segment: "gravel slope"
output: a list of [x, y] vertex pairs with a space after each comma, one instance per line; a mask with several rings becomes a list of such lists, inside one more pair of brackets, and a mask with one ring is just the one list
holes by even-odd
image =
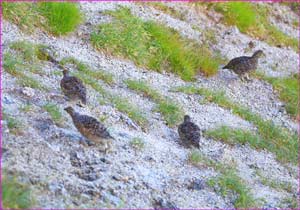
[[[146, 20], [153, 20], [161, 22], [179, 31], [184, 36], [201, 42], [203, 38], [201, 31], [192, 28], [196, 25], [204, 30], [213, 24], [212, 19], [205, 14], [193, 19], [195, 10], [189, 11], [187, 5], [170, 3], [173, 7], [185, 12], [187, 17], [185, 21], [179, 20], [145, 5], [126, 3], [81, 3], [81, 9], [86, 15], [85, 23], [75, 32], [66, 37], [57, 38], [37, 30], [33, 35], [23, 34], [16, 26], [8, 22], [3, 21], [2, 37], [3, 51], [8, 50], [8, 44], [14, 41], [23, 40], [51, 46], [56, 52], [59, 59], [68, 56], [72, 56], [96, 69], [102, 69], [113, 74], [117, 84], [112, 87], [100, 83], [107, 89], [128, 99], [146, 114], [149, 124], [146, 133], [139, 127], [135, 128], [130, 125], [130, 119], [109, 104], [100, 105], [97, 100], [99, 94], [92, 89], [88, 89], [90, 104], [85, 108], [76, 110], [99, 118], [103, 116], [107, 117], [105, 123], [116, 138], [114, 142], [114, 152], [105, 155], [93, 147], [85, 147], [79, 143], [81, 136], [76, 130], [67, 114], [62, 110], [68, 104], [58, 96], [60, 92], [59, 83], [61, 76], [53, 73], [59, 70], [49, 62], [44, 63], [43, 70], [47, 72], [46, 76], [34, 76], [43, 84], [50, 88], [50, 93], [26, 88], [32, 95], [24, 95], [24, 89], [17, 84], [14, 78], [5, 72], [2, 77], [3, 85], [3, 94], [2, 103], [5, 110], [20, 119], [26, 128], [22, 136], [15, 136], [10, 133], [4, 121], [3, 126], [3, 148], [7, 149], [2, 158], [3, 166], [13, 173], [20, 173], [25, 181], [32, 183], [38, 207], [67, 208], [109, 207], [148, 208], [153, 207], [154, 200], [162, 198], [181, 208], [233, 208], [232, 199], [223, 197], [205, 184], [200, 190], [191, 190], [187, 188], [194, 179], [206, 181], [219, 173], [207, 167], [196, 168], [187, 162], [189, 150], [178, 144], [177, 129], [167, 127], [159, 113], [154, 112], [155, 103], [128, 89], [124, 83], [126, 79], [143, 79], [162, 94], [171, 98], [181, 104], [185, 113], [190, 114], [195, 122], [203, 129], [213, 128], [223, 125], [251, 130], [256, 128], [250, 123], [214, 104], [199, 104], [200, 96], [169, 92], [175, 86], [190, 84], [173, 75], [157, 73], [135, 66], [133, 62], [119, 58], [108, 56], [94, 49], [87, 40], [88, 35], [98, 23], [110, 21], [109, 17], [103, 15], [103, 11], [114, 9], [119, 5], [129, 6], [134, 14]], [[263, 207], [278, 207], [283, 199], [293, 194], [263, 185], [256, 174], [255, 169], [262, 170], [266, 177], [287, 182], [297, 186], [296, 166], [283, 165], [276, 161], [274, 155], [266, 151], [257, 151], [246, 145], [231, 146], [202, 137], [200, 151], [223, 164], [235, 163], [239, 175], [250, 189], [256, 199], [265, 199]], [[234, 101], [246, 106], [266, 119], [272, 119], [276, 124], [284, 126], [295, 132], [298, 126], [287, 114], [277, 96], [269, 84], [255, 79], [251, 82], [246, 84], [235, 79], [235, 75], [227, 71], [220, 70], [218, 74], [211, 78], [198, 77], [195, 84], [215, 90], [222, 90]], [[255, 49], [264, 49], [269, 60], [263, 60], [259, 66], [266, 74], [281, 77], [297, 72], [298, 55], [293, 50], [273, 47], [254, 39]], [[228, 59], [244, 54], [249, 42], [254, 40], [233, 28], [218, 24], [217, 31], [217, 43], [213, 47]], [[50, 100], [57, 104], [63, 112], [64, 122], [62, 126], [55, 125], [48, 114], [40, 108]], [[144, 149], [137, 151], [130, 146], [130, 140], [135, 137], [141, 137], [145, 143]], [[20, 109], [27, 101], [33, 105], [33, 110], [25, 114]], [[274, 72], [272, 68], [275, 64], [279, 67]], [[283, 12], [290, 12], [284, 8]]]

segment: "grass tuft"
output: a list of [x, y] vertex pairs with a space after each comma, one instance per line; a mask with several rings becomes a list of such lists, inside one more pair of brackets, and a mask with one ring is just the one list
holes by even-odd
[[34, 202], [30, 194], [30, 190], [29, 186], [26, 185], [18, 182], [15, 178], [4, 176], [2, 180], [2, 203], [4, 208], [7, 209], [24, 209], [32, 207]]
[[256, 202], [247, 186], [246, 186], [238, 175], [237, 175], [235, 170], [229, 169], [230, 170], [225, 170], [224, 173], [220, 174], [218, 177], [210, 179], [207, 184], [212, 187], [216, 187], [220, 190], [218, 190], [221, 194], [224, 197], [230, 193], [233, 193], [236, 198], [233, 202], [234, 202], [234, 206], [237, 208], [248, 208], [256, 206]]
[[143, 149], [145, 145], [144, 140], [138, 137], [133, 138], [130, 142], [130, 144], [134, 149], [141, 150]]
[[149, 21], [145, 22], [131, 14], [129, 9], [125, 8], [121, 8], [118, 10], [109, 12], [114, 18], [112, 23], [101, 24], [98, 31], [91, 34], [91, 42], [97, 49], [104, 50], [111, 54], [125, 57], [134, 61], [137, 65], [144, 66], [159, 72], [166, 70], [175, 73], [185, 80], [191, 80], [200, 71], [208, 76], [217, 73], [218, 63], [210, 51], [205, 46], [200, 46], [193, 41], [182, 38], [178, 32], [159, 24]]
[[78, 5], [74, 3], [66, 2], [44, 2], [39, 4], [39, 10], [42, 15], [46, 18], [49, 29], [54, 35], [64, 35], [70, 32], [75, 30], [78, 24], [81, 22], [82, 18]]
[[97, 71], [90, 68], [87, 64], [83, 63], [72, 57], [68, 57], [63, 59], [59, 62], [63, 65], [65, 65], [68, 63], [74, 64], [79, 72], [81, 72], [93, 78], [102, 80], [103, 81], [109, 85], [111, 85], [115, 84], [115, 82], [112, 74], [105, 72], [101, 70], [97, 70]]
[[260, 4], [255, 4], [247, 2], [228, 2], [224, 3], [213, 3], [211, 4], [216, 11], [222, 13], [224, 16], [224, 20], [227, 24], [232, 25], [236, 25], [240, 31], [249, 35], [256, 38], [257, 37], [262, 40], [267, 42], [269, 44], [277, 46], [280, 45], [293, 47], [292, 48], [297, 51], [298, 49], [298, 40], [287, 35], [281, 31], [276, 27], [269, 22], [268, 18], [270, 12], [267, 7]]
[[243, 181], [237, 174], [235, 167], [232, 165], [226, 164], [222, 164], [205, 156], [201, 154], [199, 150], [194, 149], [189, 153], [188, 157], [188, 161], [192, 164], [198, 167], [204, 166], [206, 167], [210, 167], [219, 172], [220, 174], [218, 177], [212, 178], [207, 181], [208, 185], [215, 188], [219, 192], [220, 192], [223, 197], [227, 196], [229, 193], [234, 194], [234, 199], [233, 203], [236, 208], [246, 208], [253, 207], [257, 205], [256, 201], [248, 188]]
[[297, 74], [294, 75], [290, 77], [284, 78], [278, 78], [268, 77], [265, 75], [261, 73], [256, 73], [255, 77], [265, 80], [271, 84], [276, 91], [278, 91], [280, 100], [284, 102], [285, 102], [285, 108], [288, 114], [289, 113], [293, 118], [297, 118], [298, 114], [298, 96], [299, 86]]
[[130, 118], [140, 125], [140, 126], [145, 127], [148, 125], [148, 121], [144, 114], [144, 113], [141, 112], [138, 107], [135, 106], [126, 99], [119, 96], [110, 95], [110, 100], [120, 112], [126, 113], [128, 116]]
[[52, 119], [57, 125], [61, 125], [63, 120], [62, 116], [62, 112], [61, 114], [59, 107], [55, 104], [49, 103], [43, 106], [43, 108], [48, 112]]
[[295, 192], [296, 194], [296, 188], [293, 188], [293, 185], [289, 182], [285, 182], [274, 179], [270, 179], [269, 177], [265, 177], [260, 170], [256, 170], [256, 174], [260, 177], [260, 180], [263, 185], [268, 186], [275, 189], [279, 190], [283, 190], [288, 192], [291, 193]]
[[155, 90], [148, 85], [148, 84], [143, 81], [131, 80], [127, 80], [124, 82], [128, 85], [126, 86], [131, 89], [141, 93], [146, 97], [148, 97], [158, 104], [156, 108], [156, 110], [162, 114], [164, 118], [168, 125], [172, 127], [179, 123], [183, 116], [183, 114], [181, 108], [175, 103], [172, 100], [161, 95]]
[[21, 135], [22, 133], [23, 127], [22, 122], [17, 119], [16, 118], [9, 115], [4, 112], [3, 113], [3, 119], [7, 121], [7, 125], [11, 133], [15, 135]]
[[30, 32], [30, 33], [34, 31], [36, 27], [41, 28], [56, 35], [64, 35], [76, 29], [77, 25], [81, 22], [82, 18], [78, 5], [76, 3], [64, 2], [50, 2], [32, 3], [10, 2], [2, 2], [3, 10], [3, 15], [4, 19], [8, 20], [19, 26], [22, 30]]
[[184, 20], [185, 20], [185, 14], [167, 5], [160, 2], [147, 2], [146, 4], [158, 10], [162, 11], [162, 12], [171, 16], [175, 18], [175, 19]]

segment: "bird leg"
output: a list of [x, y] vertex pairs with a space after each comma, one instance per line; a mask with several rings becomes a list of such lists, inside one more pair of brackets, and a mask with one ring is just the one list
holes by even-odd
[[245, 78], [247, 79], [245, 80], [249, 81], [247, 82], [252, 81], [249, 77], [249, 74], [247, 73]]
[[245, 82], [245, 80], [244, 76], [242, 76], [240, 77], [242, 82]]

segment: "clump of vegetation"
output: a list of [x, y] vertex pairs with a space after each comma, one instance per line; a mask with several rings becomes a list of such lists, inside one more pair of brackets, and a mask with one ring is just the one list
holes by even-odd
[[29, 87], [34, 89], [43, 90], [48, 90], [48, 88], [43, 85], [38, 81], [32, 77], [30, 76], [28, 76], [23, 73], [22, 72], [23, 76], [19, 78], [18, 83], [24, 87]]
[[130, 142], [130, 145], [135, 149], [136, 149], [140, 150], [144, 148], [145, 144], [143, 139], [138, 137], [133, 138]]
[[[31, 76], [27, 75], [23, 70], [27, 70], [33, 73], [39, 71], [34, 68], [34, 63], [28, 58], [32, 58], [32, 55], [28, 49], [24, 49], [24, 53], [12, 55], [11, 53], [5, 53], [4, 55], [4, 59], [3, 66], [5, 71], [15, 77], [18, 78], [18, 83], [23, 86], [30, 87], [35, 89], [44, 90], [48, 90], [46, 89], [48, 88], [41, 84], [35, 79]], [[25, 57], [31, 61], [24, 61]]]
[[145, 96], [150, 98], [155, 102], [158, 104], [156, 110], [162, 114], [168, 125], [172, 127], [181, 121], [183, 114], [181, 108], [175, 103], [172, 100], [161, 95], [155, 90], [151, 88], [148, 84], [142, 81], [132, 80], [126, 80], [125, 82], [129, 88], [138, 92], [140, 92]]
[[296, 197], [296, 195], [291, 197], [289, 196], [287, 197], [282, 200], [281, 199], [280, 206], [278, 207], [283, 208], [288, 208], [297, 209], [298, 205], [297, 195]]
[[293, 117], [296, 118], [298, 115], [298, 92], [299, 90], [298, 75], [296, 74], [290, 77], [283, 78], [279, 78], [267, 77], [268, 76], [261, 74], [263, 73], [256, 73], [256, 77], [263, 79], [270, 83], [277, 92], [278, 90], [280, 100], [281, 100], [286, 103], [285, 104], [286, 111]]
[[115, 106], [119, 111], [127, 114], [129, 118], [130, 118], [140, 125], [140, 126], [145, 127], [147, 126], [148, 122], [147, 118], [145, 117], [144, 113], [141, 112], [139, 108], [135, 106], [126, 99], [119, 96], [114, 95], [110, 95], [109, 99]]
[[167, 5], [160, 2], [146, 2], [146, 4], [147, 4], [158, 10], [162, 11], [162, 12], [171, 16], [177, 19], [184, 20], [185, 20], [185, 14]]
[[19, 209], [17, 208], [24, 209], [29, 208], [33, 206], [34, 202], [35, 201], [31, 198], [30, 189], [28, 185], [18, 182], [15, 177], [10, 177], [6, 175], [5, 174], [2, 178], [2, 203], [4, 208], [7, 209]]
[[221, 174], [218, 177], [210, 179], [208, 182], [209, 186], [214, 187], [218, 186], [220, 194], [224, 197], [230, 193], [233, 193], [236, 197], [235, 201], [234, 202], [234, 206], [237, 208], [248, 208], [256, 206], [256, 202], [246, 185], [243, 182], [239, 176], [237, 175], [235, 170], [229, 169], [230, 170], [226, 170]]
[[77, 4], [68, 2], [43, 2], [38, 5], [40, 13], [46, 18], [49, 29], [54, 35], [63, 35], [75, 30], [77, 26], [81, 21], [82, 20], [82, 16], [79, 9]]
[[273, 179], [271, 179], [268, 177], [264, 176], [260, 170], [256, 170], [256, 174], [260, 177], [260, 180], [263, 185], [268, 186], [272, 188], [280, 190], [284, 190], [290, 193], [296, 192], [296, 188], [293, 189], [293, 185], [289, 182], [285, 182]]
[[36, 6], [37, 5], [32, 3], [18, 2], [2, 2], [3, 16], [3, 18], [12, 22], [17, 25], [23, 30], [30, 32], [34, 30], [37, 25], [41, 26], [44, 19], [43, 18], [38, 12]]
[[5, 2], [2, 4], [3, 8], [3, 17], [8, 20], [18, 25], [22, 29], [29, 32], [33, 32], [36, 27], [39, 27], [43, 29], [56, 35], [63, 35], [74, 30], [81, 21], [82, 20], [82, 16], [79, 9], [77, 4], [68, 2], [52, 2], [32, 3], [10, 2]]
[[289, 36], [285, 34], [269, 22], [268, 17], [269, 12], [267, 7], [260, 4], [256, 4], [245, 2], [227, 2], [225, 3], [211, 3], [210, 5], [218, 12], [222, 13], [224, 16], [224, 20], [227, 24], [232, 25], [236, 25], [240, 31], [254, 37], [257, 37], [271, 45], [278, 45], [289, 46], [293, 48], [297, 51], [298, 49], [298, 40]]
[[224, 127], [215, 130], [207, 132], [207, 135], [216, 139], [221, 139], [228, 142], [233, 142], [237, 141], [241, 143], [248, 143], [255, 148], [265, 148], [277, 155], [277, 159], [283, 162], [288, 162], [297, 163], [297, 157], [298, 139], [296, 134], [292, 134], [284, 128], [277, 126], [271, 121], [264, 120], [258, 114], [252, 113], [249, 109], [235, 103], [231, 101], [225, 96], [224, 92], [214, 91], [209, 90], [204, 88], [199, 88], [192, 86], [176, 87], [173, 91], [178, 91], [183, 92], [189, 94], [198, 94], [204, 96], [205, 100], [215, 103], [224, 108], [231, 109], [234, 114], [238, 115], [242, 118], [254, 124], [257, 128], [258, 136], [252, 135], [249, 139], [249, 132], [245, 132], [240, 130], [235, 130]]
[[202, 154], [199, 150], [195, 149], [194, 149], [189, 153], [188, 157], [188, 161], [193, 165], [199, 167], [210, 167], [218, 171], [223, 172], [228, 167], [232, 168], [232, 167], [228, 165], [224, 166], [216, 161], [209, 158]]
[[234, 201], [234, 206], [237, 208], [247, 208], [256, 206], [256, 201], [253, 197], [248, 188], [243, 181], [237, 174], [236, 170], [233, 165], [226, 164], [222, 164], [205, 156], [201, 154], [199, 150], [194, 149], [189, 153], [188, 160], [190, 163], [198, 167], [204, 166], [206, 167], [210, 167], [214, 169], [220, 173], [220, 175], [214, 178], [209, 179], [207, 183], [209, 186], [214, 187], [220, 192], [222, 196], [226, 197], [229, 193], [233, 193], [236, 197]]
[[91, 38], [91, 42], [97, 49], [104, 50], [110, 53], [128, 58], [132, 60], [137, 64], [160, 72], [164, 70], [167, 70], [179, 75], [183, 80], [191, 80], [199, 71], [207, 75], [212, 75], [217, 72], [218, 62], [207, 48], [199, 45], [193, 41], [182, 38], [179, 33], [160, 24], [150, 21], [145, 22], [131, 14], [129, 9], [125, 8], [120, 8], [119, 10], [109, 12], [114, 18], [113, 22], [99, 25], [99, 31], [92, 33]]
[[71, 63], [75, 65], [78, 71], [84, 73], [89, 76], [93, 78], [102, 80], [103, 81], [109, 85], [115, 84], [115, 82], [112, 74], [105, 72], [101, 70], [92, 70], [89, 66], [84, 63], [79, 61], [76, 59], [72, 57], [69, 57], [62, 59], [60, 63], [63, 65], [68, 64], [66, 63]]
[[189, 162], [194, 165], [198, 165], [202, 160], [202, 156], [198, 150], [193, 150], [189, 153], [188, 160]]
[[16, 118], [9, 115], [4, 112], [3, 113], [3, 118], [6, 122], [7, 120], [7, 126], [12, 134], [17, 135], [18, 135], [22, 134], [23, 126], [22, 127], [22, 122], [17, 119]]
[[58, 125], [62, 124], [62, 114], [59, 108], [56, 104], [49, 103], [43, 106], [43, 107], [49, 114], [54, 122]]

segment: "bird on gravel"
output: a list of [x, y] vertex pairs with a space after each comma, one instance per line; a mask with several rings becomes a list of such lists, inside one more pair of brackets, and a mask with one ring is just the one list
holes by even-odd
[[256, 70], [259, 58], [264, 55], [263, 51], [261, 50], [259, 50], [255, 52], [254, 53], [251, 57], [247, 56], [243, 56], [232, 59], [227, 65], [222, 68], [225, 69], [229, 69], [236, 73], [243, 81], [246, 74], [246, 79], [249, 80], [248, 74], [251, 70], [252, 71]]
[[75, 101], [78, 102], [79, 100], [79, 104], [78, 105], [82, 107], [83, 106], [82, 104], [86, 105], [87, 100], [86, 97], [86, 88], [83, 83], [80, 79], [74, 76], [70, 76], [69, 73], [70, 72], [66, 69], [64, 69], [63, 72], [63, 77], [60, 84], [62, 90], [65, 96], [69, 98], [71, 101]]
[[68, 107], [64, 109], [72, 118], [74, 124], [77, 129], [84, 137], [100, 146], [100, 150], [105, 152], [105, 153], [111, 149], [111, 140], [114, 139], [107, 130], [106, 127], [94, 118], [90, 116], [86, 115], [82, 115], [76, 112], [71, 106]]
[[179, 135], [184, 145], [188, 147], [193, 146], [197, 148], [199, 148], [200, 134], [200, 129], [195, 123], [191, 122], [191, 119], [189, 115], [185, 115], [184, 117], [184, 121], [183, 123], [179, 125], [178, 130]]

